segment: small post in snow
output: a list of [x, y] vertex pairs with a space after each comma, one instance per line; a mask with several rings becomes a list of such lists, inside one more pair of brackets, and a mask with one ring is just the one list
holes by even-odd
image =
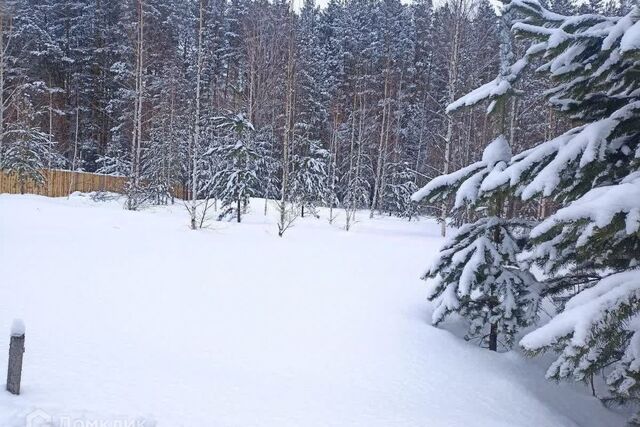
[[6, 390], [15, 395], [19, 395], [21, 382], [23, 355], [25, 348], [25, 326], [22, 320], [17, 319], [13, 321], [11, 329], [10, 347], [9, 351], [8, 368]]

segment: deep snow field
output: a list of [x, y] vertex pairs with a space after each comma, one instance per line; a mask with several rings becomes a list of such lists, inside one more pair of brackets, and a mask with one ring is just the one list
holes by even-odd
[[330, 226], [325, 217], [299, 219], [283, 238], [278, 238], [273, 205], [268, 217], [262, 216], [263, 202], [255, 200], [243, 224], [211, 221], [207, 230], [188, 230], [188, 214], [181, 204], [132, 212], [122, 209], [122, 201], [94, 202], [86, 195], [74, 194], [70, 199], [0, 194], [0, 378], [5, 379], [10, 326], [13, 318], [24, 318], [27, 333], [21, 396], [0, 391], [0, 427], [25, 427], [25, 416], [38, 409], [33, 425], [70, 426], [244, 427], [248, 426], [291, 427], [341, 426], [456, 427], [610, 427], [624, 425], [624, 417], [607, 410], [580, 385], [550, 383], [544, 380], [544, 362], [527, 360], [517, 352], [494, 354], [429, 325], [430, 309], [419, 276], [441, 243], [436, 222], [427, 219], [411, 222], [393, 218], [370, 219], [363, 211], [351, 232], [341, 230], [342, 218]]

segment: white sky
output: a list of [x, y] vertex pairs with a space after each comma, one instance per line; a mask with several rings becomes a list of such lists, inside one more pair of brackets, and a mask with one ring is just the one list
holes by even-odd
[[[299, 11], [301, 7], [304, 1], [305, 0], [293, 0], [295, 9]], [[323, 8], [326, 6], [329, 0], [315, 0], [317, 5]], [[411, 0], [401, 0], [402, 4], [407, 4], [411, 3]], [[435, 0], [435, 4], [436, 3], [443, 0]]]

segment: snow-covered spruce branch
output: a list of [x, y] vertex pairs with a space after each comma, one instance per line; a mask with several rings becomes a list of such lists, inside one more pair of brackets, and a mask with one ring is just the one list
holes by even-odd
[[495, 350], [497, 341], [503, 342], [508, 349], [511, 345], [515, 334], [523, 327], [530, 325], [537, 318], [538, 296], [538, 286], [534, 276], [519, 265], [517, 258], [524, 244], [524, 237], [531, 226], [530, 222], [494, 217], [487, 217], [461, 227], [440, 250], [438, 257], [426, 272], [423, 278], [427, 280], [429, 288], [428, 298], [436, 303], [431, 321], [437, 325], [453, 312], [458, 313], [470, 322], [467, 338], [485, 334], [488, 340], [482, 343]]
[[510, 146], [503, 136], [499, 136], [485, 148], [481, 160], [451, 173], [434, 178], [426, 185], [412, 195], [412, 200], [416, 202], [424, 200], [430, 203], [445, 200], [450, 197], [454, 197], [454, 210], [462, 208], [467, 204], [476, 204], [486, 193], [482, 188], [482, 184], [487, 178], [501, 172], [507, 165], [512, 155]]
[[[639, 325], [637, 319], [627, 323], [626, 319], [633, 318], [638, 313], [640, 304], [640, 269], [633, 269], [628, 271], [612, 274], [603, 278], [590, 287], [577, 294], [566, 303], [564, 311], [555, 317], [550, 322], [528, 334], [520, 341], [520, 345], [531, 354], [537, 354], [549, 350], [555, 350], [560, 354], [547, 371], [547, 377], [558, 380], [568, 378], [584, 382], [607, 366], [612, 367], [607, 377], [608, 384], [617, 392], [636, 399], [640, 390], [640, 348], [638, 340]], [[620, 327], [621, 323], [626, 324], [625, 328]]]

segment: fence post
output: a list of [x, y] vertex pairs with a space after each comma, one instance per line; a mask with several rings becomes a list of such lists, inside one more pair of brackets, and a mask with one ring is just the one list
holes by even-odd
[[20, 320], [14, 320], [11, 330], [11, 335], [9, 353], [8, 368], [6, 390], [15, 395], [19, 395], [21, 382], [23, 355], [25, 349], [24, 345], [25, 341], [25, 324]]

